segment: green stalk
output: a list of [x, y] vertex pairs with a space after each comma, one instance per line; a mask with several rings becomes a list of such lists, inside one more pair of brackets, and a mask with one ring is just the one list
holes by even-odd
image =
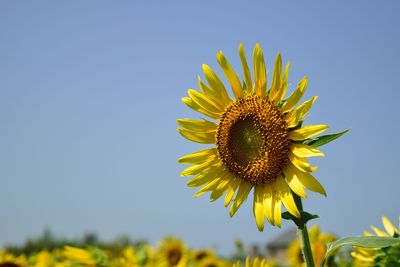
[[298, 230], [301, 232], [301, 245], [306, 264], [307, 267], [315, 267], [310, 243], [309, 239], [308, 232], [306, 225], [303, 225], [305, 226], [301, 229]]
[[300, 212], [301, 216], [300, 220], [296, 222], [295, 222], [298, 227], [299, 232], [301, 233], [300, 237], [301, 241], [301, 246], [303, 254], [306, 264], [307, 267], [315, 267], [314, 261], [311, 248], [306, 222], [304, 219], [303, 212], [303, 208], [301, 198], [295, 194], [293, 194], [294, 199], [297, 206]]

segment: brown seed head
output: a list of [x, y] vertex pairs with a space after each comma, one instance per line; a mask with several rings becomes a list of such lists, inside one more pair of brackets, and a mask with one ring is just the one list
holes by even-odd
[[217, 133], [217, 148], [219, 156], [227, 168], [233, 173], [250, 183], [254, 185], [266, 184], [276, 179], [286, 165], [288, 160], [288, 156], [290, 149], [290, 144], [289, 135], [285, 118], [278, 108], [270, 103], [268, 100], [257, 96], [250, 96], [238, 100], [234, 102], [226, 108], [221, 118]]

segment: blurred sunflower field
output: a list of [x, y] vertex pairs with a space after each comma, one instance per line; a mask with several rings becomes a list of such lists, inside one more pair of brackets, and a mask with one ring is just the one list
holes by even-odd
[[259, 1], [255, 2], [233, 1], [27, 1], [2, 0], [0, 8], [0, 267], [343, 267], [400, 267], [399, 179], [396, 175], [400, 148], [398, 116], [400, 43], [400, 1]]
[[[147, 267], [155, 266], [166, 267], [223, 267], [227, 266], [238, 267], [242, 266], [249, 267], [306, 267], [303, 257], [300, 243], [295, 230], [291, 229], [283, 233], [275, 239], [263, 246], [256, 244], [246, 247], [241, 240], [235, 240], [235, 250], [228, 256], [219, 255], [217, 249], [212, 248], [192, 249], [182, 240], [176, 237], [168, 236], [162, 239], [155, 245], [145, 241], [134, 241], [124, 235], [110, 242], [100, 242], [95, 234], [88, 234], [79, 240], [63, 240], [56, 238], [47, 229], [41, 237], [27, 241], [21, 246], [8, 246], [0, 250], [0, 267], [20, 267], [24, 266], [41, 267], [72, 267], [76, 266]], [[381, 249], [375, 248], [371, 249], [347, 246], [327, 259], [325, 266], [351, 267], [356, 266], [400, 266], [400, 244]], [[310, 230], [310, 240], [316, 266], [320, 266], [322, 259], [325, 254], [330, 243], [338, 239], [333, 233], [322, 232], [318, 225], [314, 225]], [[364, 235], [369, 236], [381, 236], [399, 238], [399, 230], [386, 216], [382, 216], [384, 231], [372, 225], [372, 233], [365, 230]]]

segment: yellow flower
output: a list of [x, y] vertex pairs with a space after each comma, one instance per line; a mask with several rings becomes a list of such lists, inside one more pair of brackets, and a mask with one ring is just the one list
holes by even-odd
[[65, 245], [63, 254], [69, 261], [80, 264], [91, 266], [95, 266], [96, 264], [96, 260], [95, 260], [90, 252], [84, 249], [74, 247], [70, 246], [66, 246]]
[[48, 251], [46, 250], [42, 250], [34, 257], [35, 261], [35, 267], [45, 267], [54, 266], [54, 261], [53, 259], [54, 255]]
[[234, 99], [229, 96], [222, 81], [208, 65], [203, 65], [203, 70], [208, 86], [199, 77], [198, 81], [200, 90], [188, 89], [188, 97], [182, 98], [183, 104], [211, 119], [178, 119], [178, 130], [180, 134], [191, 141], [215, 146], [186, 155], [178, 160], [181, 164], [192, 164], [182, 172], [181, 176], [195, 176], [187, 183], [189, 187], [202, 187], [194, 196], [199, 196], [206, 192], [210, 192], [212, 202], [225, 194], [224, 206], [230, 206], [229, 215], [233, 216], [254, 188], [253, 210], [258, 230], [263, 231], [265, 217], [272, 225], [281, 226], [281, 204], [294, 216], [300, 217], [299, 211], [294, 201], [292, 192], [301, 197], [306, 198], [305, 188], [326, 196], [325, 189], [311, 173], [317, 169], [308, 162], [308, 157], [325, 156], [322, 152], [306, 143], [313, 137], [327, 130], [328, 125], [301, 125], [317, 97], [313, 97], [300, 105], [296, 106], [306, 89], [308, 82], [307, 77], [303, 77], [292, 94], [287, 98], [289, 63], [282, 70], [282, 60], [279, 53], [276, 59], [271, 85], [267, 91], [267, 74], [262, 50], [258, 43], [255, 47], [253, 54], [253, 65], [254, 79], [251, 76], [243, 47], [240, 43], [239, 52], [244, 74], [244, 82], [241, 81], [221, 51], [217, 53], [217, 60], [233, 91]]
[[[245, 267], [274, 267], [279, 265], [274, 261], [267, 261], [266, 259], [257, 257], [253, 259], [251, 259], [248, 257], [246, 257]], [[240, 262], [233, 264], [233, 267], [240, 267]]]
[[111, 254], [111, 256], [115, 256], [110, 259], [110, 266], [115, 267], [135, 267], [139, 266], [138, 261], [135, 250], [132, 246], [128, 246], [123, 249], [121, 255], [116, 256]]
[[[379, 261], [380, 265], [378, 266], [400, 266], [400, 245], [395, 245], [384, 250], [376, 248], [369, 248], [355, 247], [355, 251], [351, 252], [357, 266], [375, 266]], [[385, 231], [375, 227], [376, 226], [371, 226], [373, 233], [367, 231], [363, 231], [365, 236], [373, 236], [375, 235], [385, 237], [390, 237], [399, 238], [399, 229], [396, 228], [386, 216], [382, 216], [382, 223], [384, 227]]]
[[[314, 225], [309, 231], [309, 235], [311, 246], [311, 248], [314, 260], [315, 266], [320, 266], [322, 260], [327, 248], [327, 244], [336, 240], [336, 236], [329, 233], [320, 232], [318, 225]], [[292, 242], [289, 246], [288, 251], [288, 260], [291, 267], [305, 267], [306, 265], [304, 261], [302, 252], [300, 242], [297, 238], [296, 240]]]
[[195, 250], [191, 251], [191, 259], [194, 263], [198, 263], [202, 261], [204, 259], [209, 257], [213, 257], [215, 256], [213, 251], [208, 249], [197, 249], [199, 250]]
[[225, 261], [212, 256], [210, 256], [201, 260], [201, 261], [197, 264], [193, 266], [204, 267], [227, 267], [230, 265]]
[[182, 267], [186, 266], [188, 258], [188, 254], [187, 256], [188, 251], [185, 245], [181, 240], [171, 237], [167, 237], [160, 241], [160, 244], [158, 254], [157, 266], [164, 267], [170, 267], [175, 266]]
[[7, 251], [3, 250], [0, 249], [0, 267], [2, 266], [19, 267], [26, 266], [26, 261], [27, 263], [26, 257], [23, 255], [18, 256], [18, 257]]

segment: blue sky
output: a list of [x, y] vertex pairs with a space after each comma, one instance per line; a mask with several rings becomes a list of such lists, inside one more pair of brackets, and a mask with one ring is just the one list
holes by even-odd
[[306, 209], [321, 216], [317, 221], [322, 229], [342, 235], [358, 235], [372, 224], [380, 226], [380, 215], [385, 214], [394, 222], [398, 221], [400, 200], [398, 167], [400, 146], [398, 108], [400, 67], [400, 18], [398, 14], [400, 4], [396, 1], [351, 3], [344, 1], [271, 2], [267, 1], [204, 1], [200, 3], [137, 1], [34, 1], [24, 2], [5, 0], [0, 3], [0, 212], [0, 245], [22, 242], [25, 238], [36, 236], [47, 226], [60, 236], [75, 237], [89, 231], [96, 231], [103, 239], [110, 239], [121, 233], [128, 233], [134, 238], [145, 238], [153, 242], [168, 234], [178, 235], [194, 247], [216, 246], [222, 254], [232, 251], [234, 239], [239, 238], [247, 243], [268, 241], [292, 225], [285, 223], [281, 229], [268, 226], [262, 234], [258, 232], [252, 214], [250, 201], [231, 219], [221, 200], [210, 204], [207, 196], [196, 199], [192, 197], [196, 190], [185, 187], [185, 179], [178, 176], [183, 167], [178, 165], [177, 157], [204, 147], [183, 139], [176, 131], [176, 118], [201, 116], [187, 109], [180, 101], [189, 88], [197, 88], [197, 75], [201, 74], [201, 64], [207, 63], [221, 74], [215, 58], [216, 51], [222, 50], [235, 68], [240, 71], [240, 61], [236, 50], [242, 41], [250, 57], [254, 45], [259, 42], [263, 49], [270, 72], [277, 52], [281, 52], [284, 61], [292, 61], [289, 80], [293, 88], [304, 74], [309, 77], [309, 87], [304, 99], [316, 95], [320, 96], [311, 112], [308, 123], [329, 123], [331, 133], [351, 128], [351, 132], [339, 140], [323, 148], [327, 157], [312, 161], [320, 167], [316, 175], [329, 193], [327, 198], [311, 193], [304, 203]]

